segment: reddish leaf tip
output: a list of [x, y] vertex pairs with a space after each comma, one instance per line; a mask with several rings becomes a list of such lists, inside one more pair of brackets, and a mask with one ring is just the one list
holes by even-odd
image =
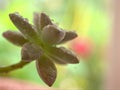
[[6, 38], [8, 35], [8, 33], [4, 32], [3, 31], [2, 36]]

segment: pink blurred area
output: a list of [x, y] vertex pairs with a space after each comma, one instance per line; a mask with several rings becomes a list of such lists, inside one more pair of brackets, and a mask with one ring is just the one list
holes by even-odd
[[87, 58], [91, 56], [92, 53], [94, 48], [93, 43], [93, 41], [89, 38], [85, 38], [79, 37], [75, 39], [74, 39], [71, 44], [72, 45], [70, 45], [73, 50], [74, 51], [80, 56], [83, 58]]
[[108, 58], [107, 63], [105, 77], [105, 83], [104, 81], [105, 85], [105, 89], [110, 90], [120, 90], [120, 9], [119, 11], [120, 7], [120, 0], [111, 0], [112, 2], [112, 6], [110, 7], [114, 8], [111, 10], [113, 10], [112, 12], [113, 18], [112, 29], [111, 33], [112, 31], [111, 39], [109, 45], [110, 47], [108, 51], [107, 60]]
[[15, 79], [5, 78], [0, 78], [0, 90], [54, 90], [52, 88], [40, 86], [37, 84], [38, 85], [31, 83], [29, 83], [25, 81]]

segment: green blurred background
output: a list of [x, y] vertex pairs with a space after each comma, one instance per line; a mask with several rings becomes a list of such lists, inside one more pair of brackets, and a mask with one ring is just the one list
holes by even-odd
[[[73, 30], [77, 32], [79, 36], [78, 37], [78, 38], [65, 45], [69, 47], [68, 48], [72, 49], [77, 53], [79, 58], [80, 58], [80, 62], [79, 64], [63, 66], [59, 65], [57, 65], [58, 70], [58, 74], [57, 79], [53, 86], [53, 87], [60, 88], [68, 88], [80, 90], [102, 90], [102, 84], [104, 80], [103, 77], [104, 75], [105, 61], [104, 57], [108, 40], [109, 40], [110, 30], [110, 25], [111, 23], [109, 15], [109, 11], [108, 7], [110, 2], [108, 1], [110, 0], [0, 0], [0, 66], [4, 66], [13, 64], [19, 62], [20, 58], [20, 47], [14, 46], [14, 45], [10, 43], [2, 37], [2, 33], [7, 30], [17, 30], [10, 20], [8, 14], [14, 12], [18, 12], [24, 17], [29, 19], [30, 23], [32, 23], [33, 16], [33, 12], [44, 12], [48, 15], [49, 15], [51, 19], [61, 27], [67, 30]], [[36, 70], [34, 62], [30, 64], [21, 69], [8, 73], [10, 74], [4, 75], [0, 76], [4, 76], [20, 79], [39, 84], [43, 86], [46, 86], [39, 77]]]

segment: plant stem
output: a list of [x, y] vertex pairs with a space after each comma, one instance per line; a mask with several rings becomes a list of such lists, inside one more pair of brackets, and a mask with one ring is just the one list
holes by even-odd
[[29, 63], [31, 62], [19, 61], [21, 62], [8, 66], [4, 67], [0, 67], [0, 73], [7, 73], [16, 69], [22, 68], [24, 66]]

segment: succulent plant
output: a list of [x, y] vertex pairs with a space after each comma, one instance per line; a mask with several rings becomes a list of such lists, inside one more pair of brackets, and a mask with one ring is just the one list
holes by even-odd
[[29, 24], [28, 20], [19, 15], [20, 14], [16, 12], [14, 13], [9, 14], [9, 16], [14, 25], [17, 27], [20, 32], [10, 31], [10, 30], [3, 33], [4, 38], [5, 38], [12, 43], [18, 46], [20, 46], [22, 47], [21, 52], [21, 61], [18, 63], [17, 64], [6, 67], [4, 67], [0, 68], [0, 73], [12, 71], [12, 70], [20, 68], [34, 60], [36, 61], [36, 67], [39, 75], [42, 79], [47, 85], [52, 86], [52, 85], [56, 79], [57, 74], [57, 70], [55, 64], [55, 63], [60, 64], [74, 64], [79, 63], [79, 61], [77, 57], [72, 51], [60, 46], [59, 44], [61, 44], [71, 40], [77, 37], [77, 35], [75, 32], [71, 31], [66, 31], [60, 28], [50, 20], [50, 18], [44, 13], [34, 13], [34, 20], [33, 18], [34, 25]]

